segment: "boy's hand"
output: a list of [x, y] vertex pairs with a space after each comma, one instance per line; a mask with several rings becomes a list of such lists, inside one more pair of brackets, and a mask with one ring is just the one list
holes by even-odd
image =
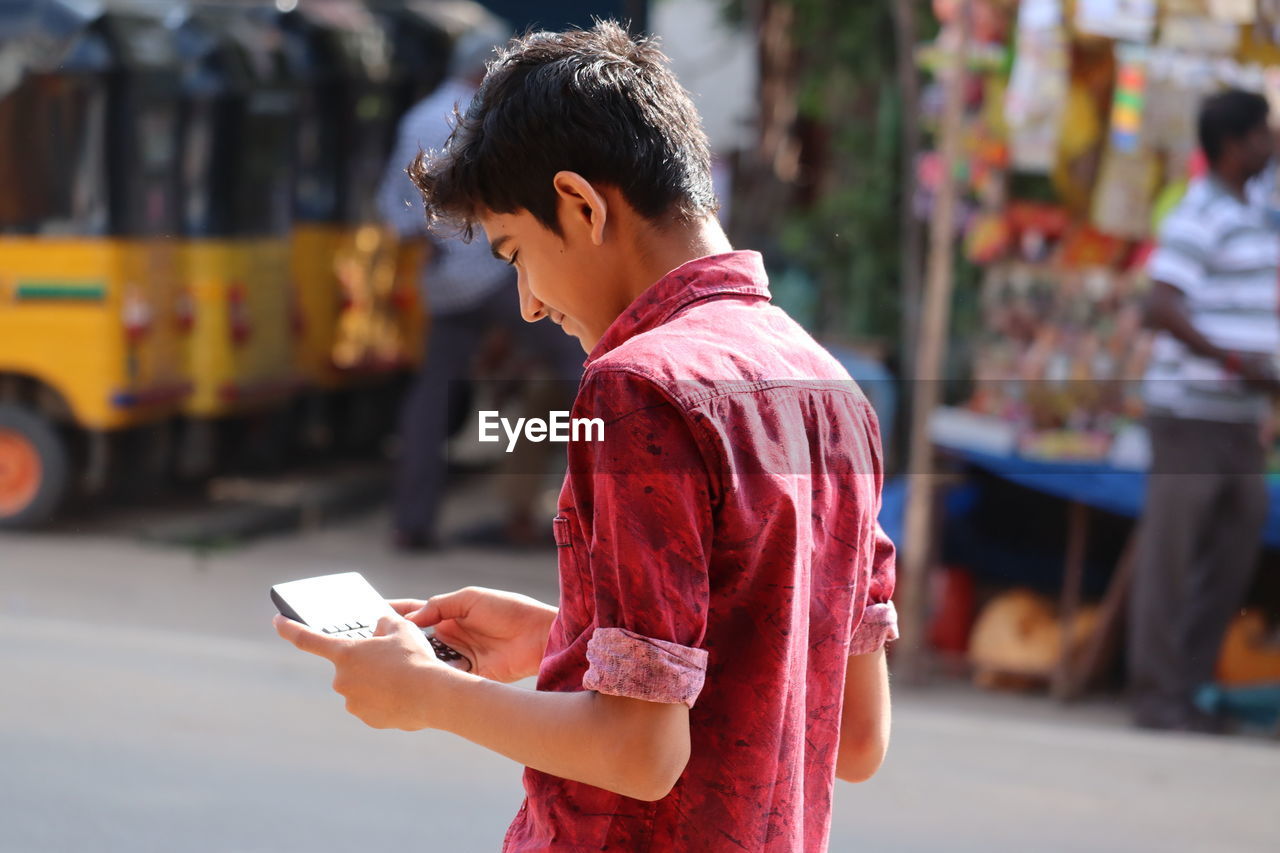
[[436, 694], [446, 678], [459, 676], [456, 670], [438, 661], [417, 626], [403, 618], [387, 616], [380, 619], [373, 639], [349, 639], [329, 636], [281, 615], [275, 615], [273, 624], [280, 635], [301, 650], [329, 659], [335, 666], [334, 690], [346, 698], [346, 710], [371, 727], [382, 729], [395, 728], [411, 731], [436, 727], [433, 712], [439, 710]]
[[492, 680], [509, 683], [537, 674], [546, 648], [550, 628], [557, 614], [557, 609], [524, 595], [475, 587], [469, 587], [434, 597], [428, 601], [400, 600], [390, 601], [391, 606], [419, 627], [434, 627], [438, 638], [471, 660], [476, 674]]

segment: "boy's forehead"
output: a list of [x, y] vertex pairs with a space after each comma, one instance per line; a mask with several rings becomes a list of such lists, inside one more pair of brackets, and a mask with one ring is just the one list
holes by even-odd
[[500, 237], [517, 235], [532, 225], [538, 225], [537, 221], [529, 211], [523, 209], [512, 213], [497, 213], [486, 210], [477, 213], [475, 221], [483, 230], [491, 245]]

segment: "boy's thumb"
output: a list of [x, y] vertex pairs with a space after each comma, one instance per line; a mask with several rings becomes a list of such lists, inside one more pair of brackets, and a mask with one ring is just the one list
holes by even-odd
[[401, 622], [401, 617], [388, 615], [380, 618], [375, 628], [374, 636], [388, 636], [395, 633], [399, 629]]

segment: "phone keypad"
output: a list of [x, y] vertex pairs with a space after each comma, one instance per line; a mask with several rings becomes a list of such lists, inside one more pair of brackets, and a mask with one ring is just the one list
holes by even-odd
[[351, 622], [322, 627], [320, 630], [324, 633], [332, 636], [346, 638], [368, 638], [373, 637], [374, 627], [361, 622]]
[[[321, 627], [320, 631], [331, 636], [352, 639], [360, 639], [371, 638], [374, 634], [375, 627], [362, 622], [342, 623]], [[424, 634], [438, 659], [450, 664], [454, 664], [460, 661], [465, 663], [465, 669], [470, 672], [471, 666], [470, 660], [456, 650], [441, 641], [434, 636]]]
[[467, 671], [470, 671], [471, 665], [469, 660], [454, 649], [433, 636], [427, 636], [428, 641], [432, 647], [438, 659], [451, 664], [457, 661], [465, 661]]

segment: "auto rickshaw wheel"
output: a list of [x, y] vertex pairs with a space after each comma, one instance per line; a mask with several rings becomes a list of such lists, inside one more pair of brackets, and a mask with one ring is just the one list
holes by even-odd
[[60, 507], [68, 492], [71, 478], [68, 449], [54, 424], [39, 414], [17, 405], [0, 403], [0, 529], [16, 529], [36, 526], [50, 519]]

